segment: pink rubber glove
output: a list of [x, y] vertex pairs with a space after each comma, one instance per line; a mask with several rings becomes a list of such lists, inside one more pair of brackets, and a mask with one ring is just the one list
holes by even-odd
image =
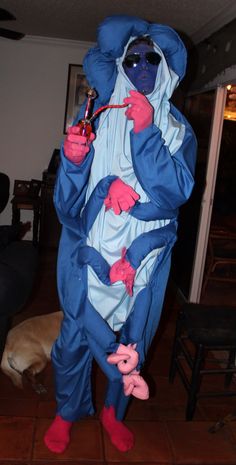
[[89, 140], [84, 136], [79, 136], [80, 127], [73, 126], [68, 128], [67, 135], [64, 142], [64, 151], [65, 155], [71, 162], [77, 164], [75, 165], [80, 165], [83, 161], [87, 153], [89, 152], [91, 143], [95, 138], [95, 135], [91, 132]]
[[116, 352], [117, 353], [110, 354], [107, 358], [108, 363], [113, 364], [117, 364], [117, 366], [119, 370], [122, 374], [127, 374], [134, 370], [137, 366], [139, 358], [139, 354], [138, 353], [135, 349], [136, 349], [137, 344], [131, 344], [131, 343], [126, 346], [122, 344], [120, 344]]
[[104, 201], [105, 207], [106, 205], [106, 210], [113, 208], [114, 214], [119, 215], [123, 211], [127, 211], [134, 206], [136, 202], [140, 197], [131, 186], [126, 184], [119, 178], [113, 181], [109, 189], [108, 194]]
[[128, 109], [126, 110], [125, 114], [129, 120], [134, 120], [134, 133], [138, 133], [146, 128], [152, 124], [153, 120], [153, 115], [154, 111], [152, 106], [145, 95], [142, 94], [137, 91], [131, 90], [130, 93], [130, 97], [126, 97], [123, 102], [129, 105]]
[[134, 371], [127, 375], [123, 375], [124, 390], [124, 394], [127, 396], [131, 395], [142, 400], [147, 400], [149, 397], [149, 389], [147, 384], [138, 371]]
[[116, 281], [121, 281], [125, 284], [127, 293], [131, 296], [133, 295], [133, 289], [134, 279], [136, 271], [132, 267], [125, 257], [126, 252], [126, 248], [125, 247], [122, 251], [122, 255], [121, 259], [120, 259], [111, 266], [109, 275], [111, 283], [118, 282]]

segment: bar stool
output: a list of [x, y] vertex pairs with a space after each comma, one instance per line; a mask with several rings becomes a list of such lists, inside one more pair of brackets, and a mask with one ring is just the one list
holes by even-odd
[[39, 195], [41, 187], [41, 181], [36, 180], [32, 179], [31, 181], [15, 180], [14, 184], [13, 199], [11, 200], [12, 206], [12, 224], [20, 223], [21, 210], [33, 210], [33, 244], [36, 245], [38, 244], [38, 236], [40, 216], [41, 206], [41, 199]]
[[[177, 319], [176, 330], [173, 347], [169, 375], [169, 381], [173, 382], [177, 371], [188, 393], [188, 397], [185, 415], [187, 420], [192, 420], [196, 408], [198, 397], [228, 396], [236, 396], [236, 387], [230, 391], [229, 387], [234, 373], [236, 373], [235, 359], [236, 351], [236, 307], [224, 306], [210, 306], [190, 303], [186, 303], [181, 310]], [[208, 392], [200, 391], [202, 378], [205, 375], [210, 375], [221, 374], [225, 376], [225, 389]], [[219, 361], [216, 357], [218, 351], [224, 351], [227, 355], [227, 359]], [[211, 362], [209, 365], [209, 357], [211, 351]], [[217, 368], [212, 368], [214, 361]]]

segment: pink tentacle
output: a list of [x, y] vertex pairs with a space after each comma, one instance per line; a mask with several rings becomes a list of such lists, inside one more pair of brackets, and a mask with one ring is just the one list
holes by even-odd
[[138, 374], [140, 373], [135, 371], [127, 375], [123, 375], [124, 390], [124, 394], [127, 396], [132, 394], [133, 396], [142, 400], [147, 400], [149, 397], [149, 389], [147, 384], [143, 377]]
[[128, 360], [129, 356], [127, 353], [127, 355], [123, 354], [113, 353], [114, 354], [110, 354], [107, 358], [108, 363], [113, 364], [118, 364], [122, 362], [123, 364], [124, 360]]
[[116, 353], [112, 354], [110, 354], [107, 358], [108, 363], [115, 364], [117, 364], [117, 366], [119, 370], [122, 374], [127, 374], [133, 371], [137, 366], [139, 358], [139, 354], [138, 353], [135, 349], [137, 345], [138, 344], [131, 344], [131, 343], [127, 346], [120, 344], [119, 346]]

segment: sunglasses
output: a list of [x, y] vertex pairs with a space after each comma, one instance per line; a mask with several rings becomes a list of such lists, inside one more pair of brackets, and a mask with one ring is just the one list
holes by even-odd
[[[134, 54], [127, 55], [124, 60], [123, 64], [127, 67], [129, 68], [133, 68], [137, 66], [139, 63], [141, 59], [141, 57], [140, 53], [132, 53]], [[158, 55], [158, 53], [150, 51], [145, 54], [145, 59], [147, 63], [153, 65], [157, 66], [159, 63], [161, 59], [160, 55]]]

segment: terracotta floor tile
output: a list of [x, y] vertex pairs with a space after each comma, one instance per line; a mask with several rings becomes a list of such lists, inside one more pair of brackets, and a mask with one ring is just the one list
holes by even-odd
[[56, 409], [56, 401], [55, 399], [53, 400], [42, 400], [38, 403], [37, 412], [36, 416], [39, 418], [53, 418], [55, 417]]
[[[35, 460], [37, 461], [31, 461], [29, 465], [103, 465], [107, 465], [107, 463], [103, 461], [90, 461], [84, 460], [86, 461], [77, 460], [73, 460], [71, 461], [70, 459], [66, 460], [61, 459], [57, 457], [55, 457], [57, 458], [52, 460], [50, 459], [49, 461], [45, 460], [41, 461]], [[27, 465], [29, 464], [23, 464], [20, 462], [12, 464], [13, 465]], [[3, 464], [4, 465], [12, 465], [8, 463], [8, 462]], [[3, 465], [1, 463], [0, 461], [0, 465]], [[118, 465], [123, 465], [121, 464], [120, 464]]]
[[183, 422], [167, 423], [167, 427], [169, 432], [170, 443], [173, 451], [174, 459], [174, 464], [185, 465], [193, 464], [210, 465], [223, 465], [230, 464], [235, 465], [236, 461], [236, 445], [230, 436], [228, 430], [224, 429], [215, 434], [208, 433], [208, 428], [212, 425], [208, 422], [203, 422], [194, 421], [190, 422]]
[[2, 461], [0, 457], [0, 465], [31, 465], [31, 462], [27, 461], [28, 462], [22, 461], [15, 460], [13, 461], [11, 460], [6, 462], [6, 460]]
[[[169, 383], [168, 378], [154, 375], [153, 378], [156, 388], [155, 395], [151, 396], [148, 401], [142, 401], [135, 399], [133, 399], [131, 404], [127, 413], [127, 420], [149, 420], [153, 421], [168, 420], [185, 420], [185, 413], [187, 398], [187, 394], [185, 389], [180, 380], [176, 379], [173, 384]], [[201, 420], [205, 420], [205, 416], [202, 412], [200, 408], [197, 408], [195, 415], [195, 419]]]
[[94, 415], [90, 417], [91, 420], [96, 419], [94, 420], [99, 420], [100, 414], [104, 406], [104, 402], [96, 402], [98, 403], [94, 404], [95, 411]]
[[31, 454], [33, 437], [34, 425], [34, 420], [30, 418], [15, 417], [9, 416], [2, 416], [0, 419], [0, 456], [1, 460], [19, 460], [26, 461], [30, 459]]
[[[156, 461], [146, 462], [146, 459], [145, 461], [139, 462], [134, 461], [135, 465], [163, 465], [163, 462]], [[129, 461], [122, 461], [116, 462], [112, 461], [114, 462], [105, 462], [106, 465], [114, 465], [114, 463], [117, 463], [117, 465], [130, 465], [131, 462]], [[88, 465], [90, 464], [86, 464], [84, 465]], [[82, 464], [77, 464], [80, 465]], [[68, 465], [70, 465], [69, 463]]]
[[38, 403], [37, 399], [33, 398], [26, 399], [12, 398], [11, 399], [7, 398], [0, 398], [0, 415], [10, 416], [10, 415], [14, 416], [25, 417], [32, 417], [36, 416]]
[[[203, 376], [202, 382], [201, 385], [201, 391], [204, 392], [215, 390], [223, 391], [225, 390], [224, 385], [224, 376], [223, 376], [219, 374], [217, 375], [207, 375]], [[231, 383], [231, 384], [229, 389], [236, 394], [236, 387], [235, 383]], [[213, 365], [213, 368], [217, 368], [217, 365]]]
[[[42, 375], [42, 379], [41, 381], [44, 385], [49, 393], [53, 396], [54, 396], [54, 373], [53, 368], [51, 362], [49, 362], [43, 371]], [[44, 394], [48, 396], [49, 398], [49, 394]]]
[[33, 453], [34, 460], [59, 460], [59, 458], [64, 461], [68, 460], [78, 460], [78, 462], [85, 461], [103, 461], [103, 454], [101, 432], [100, 425], [98, 421], [88, 419], [75, 423], [71, 435], [71, 441], [67, 450], [59, 456], [49, 451], [44, 444], [43, 437], [51, 422], [49, 419], [38, 419], [36, 422], [36, 430]]
[[198, 405], [203, 413], [205, 418], [205, 420], [212, 421], [217, 421], [223, 417], [224, 417], [235, 410], [236, 401], [235, 397], [230, 397], [226, 398], [221, 397], [217, 398], [200, 398], [198, 401]]
[[162, 350], [157, 350], [147, 363], [147, 372], [152, 374], [153, 375], [155, 374], [168, 377], [169, 373], [170, 361], [170, 351], [167, 349], [164, 350], [160, 349]]
[[[235, 396], [231, 397], [218, 396], [214, 397], [200, 397], [198, 400], [197, 405], [203, 414], [205, 420], [216, 421], [223, 416], [223, 417], [235, 409], [235, 404], [236, 400]], [[206, 393], [210, 391], [214, 391], [218, 390], [224, 392], [224, 378], [219, 375], [217, 376], [205, 376], [200, 389], [200, 393]], [[235, 391], [235, 387], [232, 383], [232, 391]]]
[[101, 369], [96, 366], [95, 365], [94, 370], [92, 376], [92, 382], [93, 394], [94, 402], [104, 403], [105, 396], [107, 387], [107, 379]]
[[131, 402], [128, 409], [126, 416], [126, 420], [131, 421], [159, 421], [160, 417], [159, 414], [158, 407], [149, 400], [145, 401], [133, 398]]
[[13, 385], [9, 377], [5, 375], [1, 370], [0, 373], [0, 397], [10, 397], [10, 396], [13, 392], [13, 396], [17, 391], [17, 388], [13, 386]]
[[7, 398], [11, 399], [13, 398], [24, 399], [33, 398], [37, 399], [38, 395], [29, 387], [28, 386], [24, 389], [20, 389], [13, 385], [13, 384], [10, 378], [2, 372], [0, 370], [0, 398]]
[[[221, 429], [229, 429], [231, 431], [233, 439], [235, 442], [236, 445], [236, 421], [234, 420], [231, 421], [227, 423], [227, 427], [225, 426]], [[235, 414], [235, 409], [234, 412]], [[228, 412], [231, 413], [233, 412]]]
[[133, 449], [125, 453], [119, 452], [112, 444], [109, 439], [107, 434], [104, 431], [105, 451], [105, 457], [108, 462], [122, 462], [120, 463], [143, 462], [147, 465], [149, 461], [160, 464], [172, 464], [172, 457], [169, 445], [165, 426], [163, 423], [155, 422], [126, 422], [126, 425], [135, 433], [135, 445]]

